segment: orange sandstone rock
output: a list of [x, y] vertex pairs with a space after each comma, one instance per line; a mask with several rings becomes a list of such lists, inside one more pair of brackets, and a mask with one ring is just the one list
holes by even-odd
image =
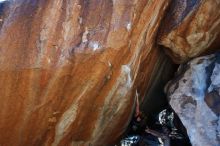
[[135, 98], [142, 97], [146, 94], [146, 88], [150, 88], [150, 84], [157, 76], [157, 68], [160, 68], [161, 57], [167, 59], [155, 44], [155, 39], [160, 22], [169, 3], [168, 0], [141, 1], [133, 0], [115, 0], [111, 1], [103, 0], [93, 0], [89, 1], [85, 0], [17, 0], [11, 2], [7, 16], [4, 19], [0, 31], [0, 145], [7, 146], [84, 146], [92, 145], [95, 146], [106, 146], [114, 144], [125, 130], [133, 111]]
[[191, 58], [199, 55], [205, 51], [205, 50], [209, 49], [213, 42], [215, 41], [215, 45], [218, 40], [218, 48], [220, 47], [220, 43], [217, 38], [220, 32], [220, 0], [173, 0], [171, 5], [161, 26], [162, 26], [160, 31], [159, 40], [159, 44], [163, 45], [168, 48], [166, 50], [176, 63], [184, 62]]

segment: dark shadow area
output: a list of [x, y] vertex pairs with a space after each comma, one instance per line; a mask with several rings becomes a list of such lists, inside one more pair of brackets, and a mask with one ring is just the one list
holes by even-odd
[[[162, 59], [161, 64], [160, 65], [164, 68], [160, 68], [154, 74], [153, 81], [151, 81], [151, 85], [148, 89], [143, 101], [141, 101], [140, 109], [141, 115], [137, 117], [134, 115], [125, 134], [124, 134], [122, 139], [117, 146], [161, 146], [162, 144], [165, 146], [191, 146], [190, 141], [187, 135], [186, 129], [185, 128], [178, 117], [175, 113], [170, 106], [168, 102], [167, 96], [164, 92], [164, 88], [166, 84], [167, 84], [169, 80], [173, 79], [175, 73], [179, 65], [174, 65], [170, 59]], [[166, 65], [161, 65], [163, 63]]]

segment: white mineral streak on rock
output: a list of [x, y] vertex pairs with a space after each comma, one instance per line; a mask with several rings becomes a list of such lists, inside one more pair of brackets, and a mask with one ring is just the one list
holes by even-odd
[[70, 108], [64, 113], [60, 121], [56, 127], [56, 132], [53, 144], [51, 145], [53, 146], [57, 146], [63, 137], [64, 137], [65, 133], [65, 132], [71, 124], [73, 121], [74, 123], [74, 121], [76, 117], [78, 105], [74, 103], [75, 104], [72, 104]]
[[111, 69], [112, 65], [110, 61], [108, 61], [108, 65]]
[[90, 86], [86, 86], [82, 92], [73, 103], [64, 113], [57, 124], [56, 127], [54, 142], [53, 142], [52, 146], [57, 146], [62, 139], [65, 135], [65, 133], [71, 124], [74, 122], [77, 115], [78, 105], [78, 103], [80, 100], [84, 95], [87, 91], [89, 87]]
[[90, 41], [89, 44], [89, 48], [92, 48], [93, 51], [95, 51], [101, 48], [101, 44], [100, 46], [99, 42], [95, 41]]
[[83, 20], [82, 17], [79, 17], [79, 24], [82, 24]]
[[132, 26], [131, 22], [129, 22], [126, 27], [128, 32], [129, 31], [131, 30], [131, 24]]
[[139, 94], [137, 90], [137, 88], [135, 94], [137, 99], [138, 97], [139, 99]]
[[[126, 78], [126, 80], [125, 78], [124, 82], [128, 82], [126, 84], [127, 87], [131, 87], [132, 83], [131, 76], [131, 68], [127, 65], [122, 65], [122, 70], [121, 68], [122, 72], [122, 75], [123, 73]], [[126, 76], [127, 76], [128, 77], [126, 77]]]
[[87, 27], [86, 26], [85, 31], [83, 34], [82, 38], [82, 42], [85, 43], [88, 41], [87, 36], [89, 32]]
[[[220, 64], [214, 63], [214, 67], [213, 71], [207, 71], [207, 67], [211, 66], [214, 60], [213, 57], [216, 57], [213, 55], [208, 55], [210, 56], [200, 57], [193, 60], [186, 65], [190, 68], [186, 70], [178, 81], [171, 82], [168, 86], [168, 94], [170, 100], [170, 104], [175, 111], [179, 116], [181, 120], [186, 128], [192, 145], [197, 146], [215, 146], [220, 145], [219, 137], [220, 133], [219, 126], [220, 122], [219, 121], [219, 116], [213, 112], [204, 100], [205, 96], [207, 92], [207, 88], [210, 88], [210, 92], [212, 90], [207, 83], [207, 79], [211, 79], [211, 86], [216, 88], [220, 91]], [[210, 74], [211, 72], [211, 78]]]
[[[130, 99], [124, 97], [129, 97], [126, 95], [130, 94], [131, 89], [133, 84], [133, 82], [131, 74], [131, 69], [129, 65], [122, 65], [121, 69], [121, 73], [118, 78], [116, 82], [109, 93], [105, 100], [103, 107], [99, 116], [98, 121], [95, 127], [95, 129], [93, 133], [93, 139], [91, 143], [97, 143], [100, 139], [102, 135], [102, 132], [106, 129], [103, 127], [107, 127], [110, 126], [114, 127], [114, 124], [117, 124], [113, 121], [119, 121], [115, 118], [120, 118], [119, 114], [120, 115], [122, 115], [125, 111], [127, 106], [124, 104], [130, 104]], [[126, 122], [124, 126], [126, 126], [127, 123]], [[113, 103], [114, 103], [114, 105], [110, 104]], [[114, 114], [111, 113], [113, 112]]]

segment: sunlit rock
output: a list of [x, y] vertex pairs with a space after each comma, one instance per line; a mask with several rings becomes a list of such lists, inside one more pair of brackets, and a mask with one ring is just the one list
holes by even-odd
[[135, 98], [140, 98], [143, 102], [143, 97], [147, 93], [148, 89], [152, 89], [151, 83], [159, 77], [164, 76], [163, 72], [166, 68], [165, 65], [170, 64], [166, 57], [156, 44], [155, 40], [160, 22], [169, 3], [169, 0], [140, 1], [134, 0], [81, 0], [14, 0], [10, 5], [7, 15], [5, 15], [0, 31], [0, 141], [0, 146], [106, 146], [113, 145], [120, 137], [127, 127], [135, 105]]
[[220, 47], [220, 44], [218, 36], [220, 32], [220, 0], [172, 0], [171, 5], [161, 26], [159, 38], [158, 39], [159, 43], [167, 48], [165, 49], [167, 52], [173, 59], [176, 63], [184, 62], [194, 57], [199, 55], [208, 49], [214, 48], [210, 46], [215, 42], [215, 48]]

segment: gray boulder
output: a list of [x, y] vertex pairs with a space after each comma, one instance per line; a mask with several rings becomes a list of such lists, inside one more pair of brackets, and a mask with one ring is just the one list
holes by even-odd
[[175, 78], [166, 85], [165, 90], [169, 100], [171, 106], [177, 114], [186, 128], [188, 135], [193, 146], [220, 146], [220, 121], [219, 117], [220, 111], [220, 54], [216, 53], [208, 56], [200, 57], [192, 60], [186, 64], [181, 65], [178, 70]]

